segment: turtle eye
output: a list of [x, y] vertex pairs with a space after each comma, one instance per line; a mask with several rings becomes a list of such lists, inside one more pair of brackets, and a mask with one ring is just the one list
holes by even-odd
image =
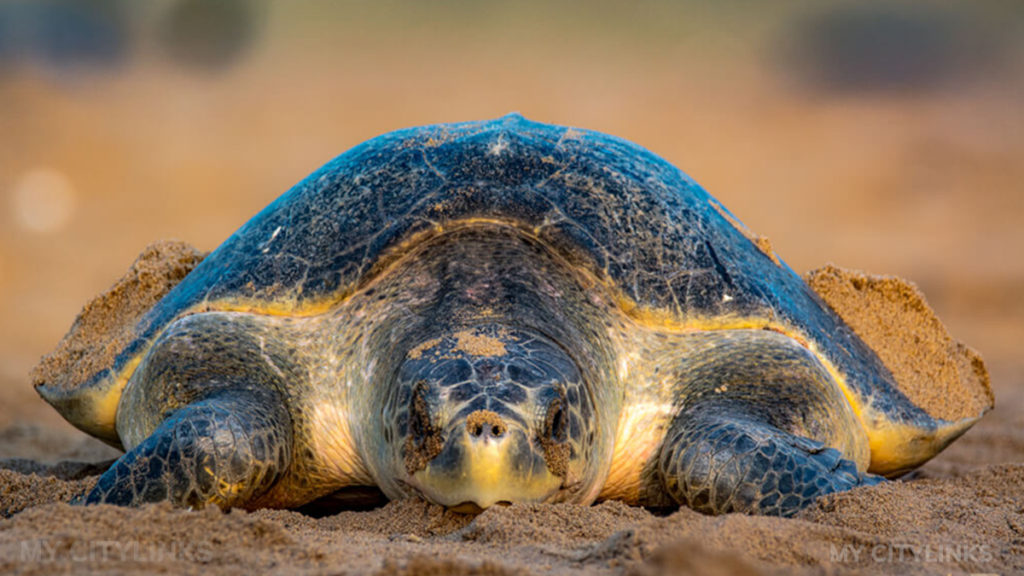
[[556, 398], [549, 405], [545, 421], [545, 429], [544, 433], [545, 437], [555, 442], [564, 442], [567, 437], [567, 418], [565, 412], [564, 401], [560, 398]]
[[425, 382], [421, 381], [414, 384], [411, 402], [409, 408], [408, 427], [403, 449], [407, 474], [411, 475], [425, 467], [427, 463], [440, 453], [443, 445], [443, 441], [440, 428], [434, 424], [427, 398], [428, 387]]
[[426, 399], [427, 389], [425, 382], [421, 381], [415, 384], [413, 390], [412, 399], [409, 409], [409, 432], [411, 436], [416, 439], [421, 439], [430, 435], [434, 430], [430, 410]]

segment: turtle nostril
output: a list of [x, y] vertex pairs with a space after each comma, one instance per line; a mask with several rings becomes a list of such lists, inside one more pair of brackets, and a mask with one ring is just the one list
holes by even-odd
[[491, 411], [485, 410], [478, 410], [467, 416], [466, 428], [467, 432], [474, 438], [488, 438], [499, 439], [503, 437], [507, 431], [507, 427], [499, 415]]

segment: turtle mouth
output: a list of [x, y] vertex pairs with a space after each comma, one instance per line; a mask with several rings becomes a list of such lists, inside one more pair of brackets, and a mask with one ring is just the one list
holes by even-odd
[[513, 502], [538, 502], [550, 500], [563, 488], [563, 478], [551, 472], [542, 450], [532, 443], [525, 430], [505, 421], [498, 427], [494, 413], [485, 413], [471, 418], [452, 429], [443, 445], [436, 455], [411, 475], [408, 483], [429, 500], [457, 511], [477, 512], [494, 505], [506, 505]]
[[[467, 501], [448, 508], [454, 512], [465, 514], [481, 514], [485, 509], [481, 507], [474, 502], [470, 501]], [[506, 500], [500, 500], [495, 502], [493, 506], [500, 506], [504, 507], [511, 506], [513, 502]]]

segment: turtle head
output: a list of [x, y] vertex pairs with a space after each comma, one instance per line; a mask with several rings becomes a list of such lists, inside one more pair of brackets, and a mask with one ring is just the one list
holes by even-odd
[[384, 436], [394, 444], [392, 454], [400, 455], [406, 474], [406, 484], [430, 501], [455, 509], [474, 510], [505, 502], [535, 502], [571, 499], [582, 489], [580, 479], [594, 443], [593, 402], [576, 364], [559, 345], [538, 334], [497, 325], [486, 325], [453, 332], [427, 340], [410, 350], [398, 371], [397, 394], [392, 397], [394, 418], [385, 417], [383, 425], [393, 427]]

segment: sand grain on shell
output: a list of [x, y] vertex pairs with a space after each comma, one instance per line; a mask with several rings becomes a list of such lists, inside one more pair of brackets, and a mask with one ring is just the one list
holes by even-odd
[[503, 342], [499, 339], [485, 334], [481, 334], [466, 330], [455, 332], [456, 344], [453, 350], [464, 352], [472, 356], [490, 356], [495, 357], [505, 355], [507, 351]]
[[440, 338], [433, 338], [422, 343], [411, 349], [408, 353], [408, 358], [415, 360], [422, 357], [423, 353], [437, 346], [443, 340]]

